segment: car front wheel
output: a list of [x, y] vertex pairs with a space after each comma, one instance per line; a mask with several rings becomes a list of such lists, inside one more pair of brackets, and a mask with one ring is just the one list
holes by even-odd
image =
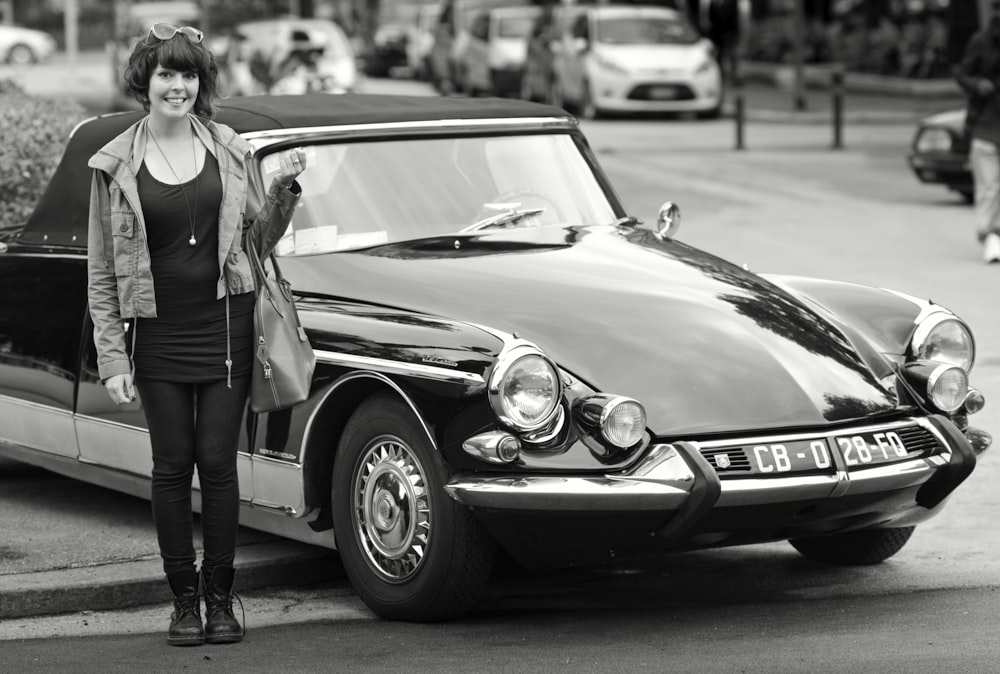
[[915, 527], [903, 527], [899, 528], [864, 530], [833, 535], [790, 539], [792, 546], [807, 558], [831, 564], [849, 566], [867, 565], [880, 563], [891, 557], [902, 549], [913, 533]]
[[373, 611], [385, 619], [428, 621], [454, 619], [470, 610], [489, 581], [494, 557], [494, 543], [468, 510], [454, 502], [444, 491], [448, 470], [410, 409], [397, 397], [381, 393], [365, 401], [349, 419], [340, 442], [333, 472], [333, 516], [338, 549], [345, 569], [356, 591]]
[[7, 63], [11, 65], [29, 65], [36, 62], [36, 57], [34, 52], [28, 45], [22, 44], [16, 44], [8, 50]]

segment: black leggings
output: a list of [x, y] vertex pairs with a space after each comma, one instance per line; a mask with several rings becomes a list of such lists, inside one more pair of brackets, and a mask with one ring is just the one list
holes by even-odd
[[154, 381], [137, 381], [151, 439], [153, 463], [152, 482], [152, 508], [164, 570], [168, 574], [194, 568], [196, 559], [193, 541], [192, 487], [193, 470], [197, 465], [201, 494], [201, 520], [204, 548], [203, 568], [231, 567], [234, 561], [239, 512], [239, 487], [237, 474], [236, 453], [249, 384], [249, 377], [233, 377], [231, 390], [225, 380], [200, 384]]

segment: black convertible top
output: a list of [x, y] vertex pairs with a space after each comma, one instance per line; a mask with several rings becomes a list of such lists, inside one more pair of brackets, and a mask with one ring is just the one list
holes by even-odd
[[[567, 113], [560, 108], [512, 99], [352, 94], [333, 95], [313, 94], [296, 96], [258, 96], [234, 98], [221, 101], [215, 119], [242, 133], [288, 128], [322, 127], [343, 125], [416, 122], [441, 120], [566, 117]], [[87, 165], [88, 159], [109, 141], [145, 115], [144, 110], [104, 115], [87, 120], [76, 129], [43, 196], [16, 240], [29, 244], [85, 246], [92, 171]]]

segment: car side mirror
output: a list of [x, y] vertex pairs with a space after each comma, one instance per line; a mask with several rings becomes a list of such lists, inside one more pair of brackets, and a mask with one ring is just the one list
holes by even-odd
[[576, 37], [578, 38], [574, 38], [572, 43], [574, 51], [578, 53], [582, 53], [586, 51], [589, 47], [589, 39], [581, 37]]

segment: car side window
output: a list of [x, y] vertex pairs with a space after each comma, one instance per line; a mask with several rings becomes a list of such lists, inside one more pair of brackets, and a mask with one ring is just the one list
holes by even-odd
[[572, 25], [571, 33], [571, 37], [585, 40], [589, 39], [589, 26], [587, 14], [582, 14], [577, 16]]

